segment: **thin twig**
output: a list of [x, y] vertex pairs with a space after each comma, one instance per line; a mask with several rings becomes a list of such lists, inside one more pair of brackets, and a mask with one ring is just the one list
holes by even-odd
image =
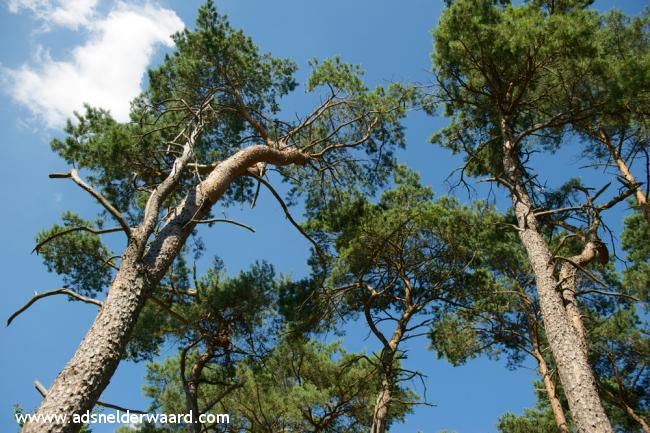
[[154, 302], [154, 303], [160, 307], [166, 312], [170, 314], [171, 316], [185, 324], [185, 325], [192, 326], [192, 323], [187, 319], [176, 312], [169, 306], [166, 303], [154, 296], [150, 295], [148, 298]]
[[295, 220], [291, 214], [286, 204], [280, 195], [270, 183], [250, 170], [247, 174], [252, 177], [256, 179], [267, 188], [276, 199], [281, 206], [287, 218], [294, 227], [313, 245], [317, 254], [321, 260], [322, 264], [326, 262], [325, 257], [316, 241], [308, 234], [305, 231]]
[[585, 295], [591, 293], [595, 293], [607, 296], [615, 296], [627, 298], [632, 300], [636, 302], [641, 302], [641, 299], [632, 295], [621, 293], [608, 291], [604, 291], [596, 289], [587, 289], [589, 290], [583, 290], [575, 293], [576, 298], [578, 296]]

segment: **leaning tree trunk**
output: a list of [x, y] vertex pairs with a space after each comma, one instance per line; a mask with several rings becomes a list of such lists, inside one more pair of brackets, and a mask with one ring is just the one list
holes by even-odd
[[130, 257], [135, 254], [134, 248], [127, 248], [123, 263], [93, 324], [72, 358], [58, 376], [37, 411], [36, 415], [54, 415], [66, 417], [66, 422], [29, 422], [22, 429], [22, 433], [66, 433], [78, 431], [81, 425], [72, 423], [74, 414], [82, 415], [91, 410], [110, 380], [118, 365], [131, 332], [143, 305], [148, 284], [143, 268]]
[[199, 420], [200, 410], [198, 401], [199, 397], [199, 387], [202, 373], [206, 365], [212, 358], [214, 354], [214, 347], [210, 341], [206, 341], [206, 348], [205, 352], [201, 353], [191, 368], [189, 378], [186, 378], [185, 371], [185, 364], [187, 351], [184, 351], [181, 356], [180, 372], [186, 398], [187, 407], [192, 416], [192, 422], [187, 425], [188, 433], [201, 433], [203, 427]]
[[[305, 164], [308, 157], [296, 149], [278, 149], [263, 145], [251, 146], [241, 150], [218, 164], [205, 179], [194, 187], [167, 220], [164, 226], [149, 245], [147, 242], [156, 225], [161, 204], [181, 177], [184, 164], [191, 158], [191, 142], [181, 158], [177, 160], [171, 173], [151, 195], [147, 204], [142, 224], [133, 230], [119, 269], [106, 298], [94, 322], [72, 358], [58, 376], [34, 415], [41, 418], [50, 415], [66, 415], [67, 421], [54, 420], [48, 423], [31, 421], [25, 424], [21, 433], [77, 433], [81, 426], [70, 422], [74, 414], [82, 415], [93, 407], [115, 372], [149, 291], [156, 287], [196, 226], [196, 222], [207, 215], [210, 209], [222, 196], [235, 179], [244, 175], [262, 162], [276, 165]], [[196, 139], [196, 133], [190, 139]]]
[[[560, 272], [560, 280], [563, 282], [562, 287], [562, 293], [566, 309], [580, 342], [581, 349], [588, 357], [588, 350], [587, 333], [579, 309], [575, 295], [577, 287], [577, 269], [575, 265], [582, 267], [586, 266], [598, 257], [602, 263], [606, 263], [607, 258], [601, 250], [601, 245], [598, 240], [589, 239], [580, 253], [571, 258], [571, 262], [564, 263]], [[631, 407], [621, 398], [613, 398], [612, 403], [624, 410], [631, 419], [640, 425], [644, 433], [650, 433], [650, 427], [643, 417], [637, 414], [635, 410]]]
[[523, 182], [524, 175], [519, 159], [517, 145], [514, 141], [505, 120], [501, 124], [504, 139], [503, 146], [503, 167], [511, 192], [511, 196], [516, 217], [519, 237], [525, 249], [535, 276], [539, 303], [548, 340], [569, 405], [573, 420], [579, 433], [614, 433], [611, 425], [604, 411], [597, 389], [595, 380], [586, 355], [581, 348], [580, 340], [564, 307], [557, 279], [554, 274], [553, 258], [548, 246], [538, 229], [533, 205]]

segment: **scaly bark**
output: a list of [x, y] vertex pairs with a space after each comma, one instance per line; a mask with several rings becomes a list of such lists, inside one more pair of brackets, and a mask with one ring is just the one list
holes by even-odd
[[538, 229], [538, 223], [534, 213], [533, 203], [524, 185], [524, 175], [519, 158], [517, 145], [505, 118], [500, 121], [503, 138], [503, 166], [506, 183], [510, 189], [513, 206], [517, 220], [518, 235], [525, 249], [535, 276], [539, 303], [548, 340], [569, 405], [573, 420], [579, 433], [613, 433], [613, 429], [605, 413], [598, 393], [594, 376], [575, 330], [564, 306], [558, 282], [555, 276], [551, 251]]
[[565, 262], [562, 266], [560, 272], [560, 279], [565, 308], [578, 338], [580, 350], [588, 357], [588, 353], [587, 332], [583, 321], [575, 295], [577, 287], [577, 277], [578, 267], [585, 267], [595, 259], [598, 255], [600, 246], [599, 241], [592, 240], [588, 240], [580, 253], [571, 257], [571, 262]]
[[[72, 358], [57, 377], [48, 393], [36, 411], [34, 416], [65, 415], [71, 422], [73, 414], [82, 414], [91, 410], [115, 372], [148, 293], [157, 286], [199, 220], [207, 215], [210, 209], [223, 195], [235, 179], [244, 175], [259, 163], [267, 163], [276, 165], [305, 164], [308, 157], [295, 149], [277, 149], [262, 145], [252, 146], [241, 150], [217, 165], [205, 180], [195, 186], [168, 219], [153, 241], [147, 243], [157, 224], [160, 205], [175, 186], [192, 154], [193, 141], [186, 146], [183, 156], [177, 160], [171, 173], [150, 196], [141, 225], [133, 230], [120, 267], [97, 317]], [[76, 433], [81, 426], [70, 422], [54, 421], [49, 423], [32, 421], [25, 424], [21, 433]], [[198, 136], [198, 132], [190, 137], [191, 142]]]
[[[545, 358], [542, 351], [538, 322], [529, 308], [525, 309], [528, 319], [530, 340], [532, 348], [531, 352], [538, 365], [538, 372], [542, 378], [547, 396], [550, 404], [559, 433], [569, 433], [568, 425], [563, 407], [558, 395], [556, 386], [552, 378]], [[529, 301], [526, 305], [532, 304], [520, 287], [520, 295]]]

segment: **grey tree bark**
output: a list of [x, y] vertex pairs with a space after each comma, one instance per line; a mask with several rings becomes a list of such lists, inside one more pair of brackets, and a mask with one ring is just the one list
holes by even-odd
[[505, 117], [501, 122], [504, 177], [511, 194], [513, 206], [517, 220], [518, 235], [525, 249], [534, 273], [540, 307], [547, 336], [576, 428], [579, 433], [614, 433], [611, 425], [604, 411], [598, 392], [594, 376], [585, 353], [581, 348], [581, 342], [563, 304], [563, 299], [559, 290], [559, 283], [554, 274], [553, 258], [550, 250], [538, 229], [538, 224], [531, 199], [524, 185], [524, 179], [518, 152], [517, 144], [507, 123]]

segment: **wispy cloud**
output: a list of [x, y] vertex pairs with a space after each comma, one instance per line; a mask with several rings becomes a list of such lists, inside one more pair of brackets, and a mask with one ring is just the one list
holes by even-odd
[[76, 29], [80, 26], [88, 26], [94, 13], [99, 0], [9, 0], [8, 5], [9, 10], [14, 13], [18, 13], [22, 10], [27, 10], [34, 14], [45, 26], [46, 30], [51, 26], [58, 26]]
[[87, 32], [87, 41], [71, 49], [69, 57], [61, 60], [53, 59], [46, 48], [40, 48], [33, 65], [26, 64], [16, 69], [4, 68], [0, 71], [5, 87], [14, 101], [25, 107], [36, 117], [42, 119], [48, 127], [61, 127], [73, 111], [82, 109], [84, 103], [110, 110], [115, 118], [122, 121], [128, 120], [129, 102], [140, 93], [142, 79], [157, 47], [161, 45], [172, 46], [171, 34], [183, 28], [183, 23], [174, 11], [152, 4], [136, 5], [119, 2], [104, 16], [99, 18], [93, 8], [96, 1], [86, 0], [60, 1], [56, 3], [42, 0], [12, 0], [9, 5], [17, 11], [23, 9], [36, 10], [39, 3], [46, 3], [60, 11], [56, 23], [66, 23], [70, 27], [83, 25]]

